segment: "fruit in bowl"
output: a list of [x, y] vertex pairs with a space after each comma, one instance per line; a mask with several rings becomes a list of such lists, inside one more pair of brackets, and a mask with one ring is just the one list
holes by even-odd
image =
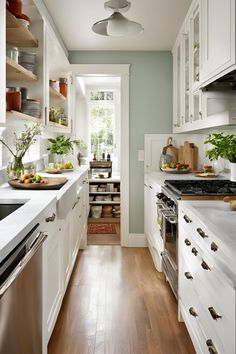
[[63, 169], [73, 169], [74, 167], [72, 163], [71, 162], [67, 162], [63, 164]]
[[19, 178], [19, 182], [22, 183], [26, 184], [35, 183], [44, 183], [45, 181], [42, 176], [38, 175], [29, 174], [25, 174], [23, 175]]
[[176, 162], [178, 163], [170, 162], [172, 163], [168, 163], [162, 164], [162, 170], [172, 170], [181, 171], [185, 171], [189, 170], [189, 165], [187, 164], [183, 164]]

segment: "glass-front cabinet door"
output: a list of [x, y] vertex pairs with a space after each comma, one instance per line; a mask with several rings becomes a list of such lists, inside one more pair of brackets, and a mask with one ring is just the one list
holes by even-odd
[[187, 24], [183, 34], [183, 59], [184, 57], [183, 66], [183, 80], [184, 86], [183, 84], [184, 104], [184, 108], [182, 120], [184, 120], [180, 123], [185, 124], [190, 122], [190, 95], [191, 93], [190, 88], [191, 90], [190, 83], [190, 35], [189, 24]]
[[173, 66], [174, 80], [173, 84], [174, 104], [173, 131], [178, 131], [181, 125], [182, 107], [182, 49], [181, 40], [178, 40], [175, 47], [173, 51]]

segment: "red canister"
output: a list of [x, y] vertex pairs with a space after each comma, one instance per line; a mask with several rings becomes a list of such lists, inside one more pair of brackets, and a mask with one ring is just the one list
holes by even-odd
[[14, 15], [22, 14], [22, 0], [8, 0], [8, 10]]
[[20, 88], [16, 87], [11, 87], [6, 89], [6, 110], [9, 111], [14, 110], [20, 112], [21, 110], [21, 95]]
[[59, 78], [59, 85], [60, 93], [65, 97], [67, 97], [67, 79], [65, 78]]

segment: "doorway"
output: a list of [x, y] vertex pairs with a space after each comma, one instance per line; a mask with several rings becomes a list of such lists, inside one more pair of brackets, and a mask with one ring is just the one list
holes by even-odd
[[[119, 78], [120, 80], [120, 152], [119, 150], [120, 158], [118, 160], [117, 167], [120, 162], [120, 181], [114, 181], [113, 186], [108, 188], [113, 188], [118, 191], [118, 183], [120, 183], [120, 207], [121, 211], [120, 220], [120, 242], [121, 246], [129, 246], [129, 65], [123, 64], [120, 65], [112, 64], [105, 65], [101, 64], [96, 65], [92, 64], [72, 64], [71, 67], [73, 71], [74, 81], [78, 77], [94, 77]], [[83, 134], [87, 134], [87, 138], [89, 139], [89, 129]], [[115, 163], [114, 165], [114, 172], [115, 170]], [[104, 180], [100, 181], [104, 183]], [[112, 228], [111, 230], [108, 232], [112, 232]]]
[[76, 89], [76, 120], [83, 123], [83, 129], [78, 129], [78, 133], [87, 146], [87, 158], [90, 166], [89, 175], [89, 205], [88, 228], [87, 241], [88, 245], [120, 245], [120, 216], [121, 212], [120, 203], [120, 77], [102, 76], [80, 76], [76, 78], [77, 82]]

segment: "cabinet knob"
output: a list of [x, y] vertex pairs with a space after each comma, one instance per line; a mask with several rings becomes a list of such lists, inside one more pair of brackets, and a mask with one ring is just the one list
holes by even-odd
[[207, 263], [203, 260], [201, 264], [201, 267], [205, 270], [211, 270]]
[[208, 235], [206, 235], [206, 234], [201, 228], [197, 228], [197, 231], [198, 233], [203, 239], [208, 237]]
[[180, 124], [179, 123], [175, 123], [174, 126], [175, 127], [180, 127]]
[[217, 313], [213, 307], [209, 307], [208, 309], [213, 319], [216, 320], [222, 318], [222, 316]]
[[192, 306], [190, 309], [189, 307], [189, 312], [193, 317], [197, 317], [198, 315], [194, 308]]
[[191, 243], [188, 239], [184, 239], [186, 240], [184, 241], [187, 246], [190, 246], [191, 244]]
[[184, 274], [187, 279], [192, 280], [193, 278], [190, 272], [185, 272]]
[[194, 246], [191, 251], [196, 257], [198, 254], [198, 252], [196, 248]]
[[211, 244], [211, 249], [214, 253], [215, 252], [218, 250], [218, 246], [213, 242]]
[[153, 188], [150, 184], [149, 187], [150, 189], [154, 189]]
[[199, 112], [199, 118], [202, 119], [202, 112]]
[[218, 354], [218, 353], [214, 345], [212, 340], [210, 339], [209, 338], [206, 342], [206, 344], [208, 348], [209, 353], [214, 354]]
[[46, 222], [53, 222], [55, 219], [56, 215], [53, 211], [53, 214], [45, 219]]
[[190, 223], [193, 221], [186, 215], [183, 216], [183, 217], [186, 223]]

